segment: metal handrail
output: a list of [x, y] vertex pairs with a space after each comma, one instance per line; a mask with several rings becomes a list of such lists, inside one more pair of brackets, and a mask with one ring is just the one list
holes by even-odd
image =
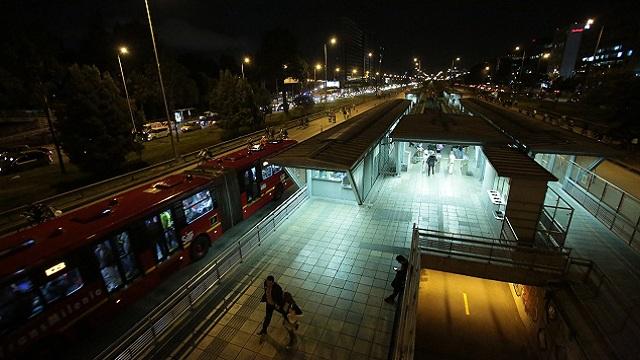
[[238, 239], [235, 245], [228, 248], [224, 251], [206, 267], [201, 270], [165, 300], [110, 346], [93, 359], [116, 359], [120, 360], [137, 358], [141, 355], [148, 354], [160, 345], [161, 339], [166, 336], [170, 330], [190, 312], [194, 311], [197, 305], [204, 295], [217, 284], [232, 270], [260, 245], [277, 227], [284, 220], [309, 197], [305, 187], [299, 190], [267, 216]]
[[[484, 239], [476, 240], [477, 236], [459, 234], [459, 237], [453, 237], [443, 234], [439, 231], [418, 229], [418, 234], [425, 237], [420, 240], [420, 250], [451, 256], [462, 257], [494, 263], [498, 263], [536, 269], [546, 272], [550, 271], [562, 274], [566, 272], [571, 250], [567, 248], [548, 250], [518, 244], [514, 241], [493, 239], [489, 242]], [[562, 261], [542, 262], [549, 260], [561, 257]]]

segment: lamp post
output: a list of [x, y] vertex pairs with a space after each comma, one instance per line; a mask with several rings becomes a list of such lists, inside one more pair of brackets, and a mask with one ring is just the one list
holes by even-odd
[[121, 73], [124, 89], [127, 101], [128, 108], [129, 110], [133, 128], [134, 135], [135, 134], [137, 133], [134, 117], [132, 110], [131, 104], [127, 89], [125, 77], [121, 60], [120, 55], [124, 55], [128, 54], [128, 50], [125, 46], [118, 48], [117, 57]]
[[322, 65], [320, 64], [316, 64], [314, 68], [314, 82], [317, 81], [317, 70], [321, 70], [322, 69]]
[[[526, 50], [523, 46], [522, 48], [522, 52], [521, 65], [516, 81], [519, 82], [520, 80], [521, 75], [523, 71], [524, 63], [526, 54]], [[516, 46], [515, 49], [516, 53], [518, 50], [519, 52], [521, 48], [520, 46]]]
[[[324, 55], [325, 75], [325, 81], [329, 80], [328, 79], [327, 68], [328, 68], [327, 49], [327, 44], [325, 41], [324, 46]], [[331, 37], [329, 41], [331, 45], [335, 45], [337, 43], [337, 39], [335, 37]]]
[[450, 70], [450, 73], [452, 73], [455, 66], [455, 62], [457, 62], [461, 60], [461, 58], [459, 57], [455, 57], [457, 58], [452, 59]]
[[[338, 77], [341, 70], [340, 67], [336, 67], [334, 73], [334, 80]], [[326, 69], [325, 70], [326, 72]]]
[[373, 54], [374, 53], [370, 52], [368, 54], [369, 67], [368, 72], [371, 73], [372, 71], [372, 60]]
[[245, 56], [242, 61], [241, 64], [241, 69], [242, 77], [244, 80], [245, 76], [244, 69], [244, 64], [250, 64], [251, 60], [248, 56]]
[[[166, 99], [166, 95], [164, 87], [160, 63], [156, 45], [154, 30], [153, 29], [148, 0], [145, 0], [145, 4], [151, 36], [154, 52], [158, 73], [160, 86], [164, 104], [165, 112], [169, 127], [169, 132], [171, 143], [172, 148], [174, 155], [174, 157], [177, 161], [178, 157], [177, 149], [174, 142], [173, 135], [173, 128], [172, 124], [173, 122], [170, 116], [169, 111], [168, 104]], [[178, 137], [177, 126], [175, 129], [176, 140], [179, 141]]]

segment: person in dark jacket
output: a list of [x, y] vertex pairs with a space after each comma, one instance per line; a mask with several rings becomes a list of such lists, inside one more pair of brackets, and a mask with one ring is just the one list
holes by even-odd
[[404, 288], [409, 264], [407, 259], [401, 255], [397, 255], [396, 260], [402, 265], [396, 269], [396, 274], [391, 284], [393, 288], [393, 293], [383, 300], [391, 305], [395, 302], [395, 298]]
[[266, 279], [264, 283], [264, 293], [262, 297], [261, 302], [266, 302], [266, 312], [265, 317], [263, 321], [262, 328], [258, 335], [266, 335], [268, 326], [269, 326], [274, 310], [276, 310], [281, 313], [286, 317], [286, 315], [283, 311], [282, 308], [284, 304], [283, 291], [280, 285], [276, 283], [274, 277], [270, 274]]

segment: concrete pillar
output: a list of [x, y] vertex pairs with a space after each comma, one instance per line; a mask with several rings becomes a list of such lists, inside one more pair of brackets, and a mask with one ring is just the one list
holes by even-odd
[[547, 181], [534, 179], [512, 178], [510, 181], [510, 188], [505, 213], [518, 237], [518, 241], [524, 244], [531, 244], [534, 242], [536, 230], [540, 215], [543, 209], [545, 197], [547, 189]]

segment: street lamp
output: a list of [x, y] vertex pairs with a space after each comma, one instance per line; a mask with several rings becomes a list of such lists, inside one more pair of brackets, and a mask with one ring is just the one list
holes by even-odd
[[117, 56], [118, 61], [121, 73], [124, 89], [127, 101], [128, 108], [129, 110], [133, 128], [134, 135], [135, 134], [137, 133], [134, 117], [128, 92], [126, 84], [125, 77], [121, 60], [120, 55], [127, 55], [129, 50], [125, 47], [123, 46], [118, 49]]
[[[325, 81], [329, 80], [328, 79], [327, 70], [328, 66], [327, 53], [327, 44], [325, 41], [324, 45], [323, 50], [324, 48], [324, 55], [325, 75]], [[328, 40], [331, 45], [335, 45], [337, 42], [337, 41], [336, 37], [332, 37]]]
[[[145, 4], [151, 36], [158, 73], [160, 86], [164, 104], [165, 112], [169, 126], [169, 132], [171, 143], [172, 148], [174, 155], [174, 157], [177, 161], [178, 157], [177, 150], [174, 141], [173, 136], [173, 132], [172, 119], [169, 114], [169, 110], [165, 92], [159, 58], [156, 45], [155, 36], [153, 28], [152, 23], [149, 6], [147, 0], [145, 0]], [[178, 136], [177, 128], [176, 129], [176, 140]]]
[[322, 65], [318, 63], [318, 64], [315, 65], [314, 70], [314, 82], [317, 81], [317, 75], [316, 77], [317, 73], [316, 75], [317, 70], [321, 70], [322, 69]]
[[241, 69], [242, 77], [244, 80], [245, 76], [244, 69], [244, 64], [250, 64], [251, 60], [248, 56], [245, 56], [242, 61], [241, 64]]
[[455, 62], [457, 62], [461, 60], [461, 58], [459, 57], [455, 57], [457, 58], [452, 59], [450, 71], [452, 73], [455, 66]]
[[[522, 53], [521, 66], [516, 80], [517, 82], [520, 81], [520, 77], [522, 73], [523, 70], [526, 53], [526, 50], [523, 46], [522, 48]], [[515, 49], [516, 52], [521, 50], [521, 48], [520, 46], [516, 46]]]

